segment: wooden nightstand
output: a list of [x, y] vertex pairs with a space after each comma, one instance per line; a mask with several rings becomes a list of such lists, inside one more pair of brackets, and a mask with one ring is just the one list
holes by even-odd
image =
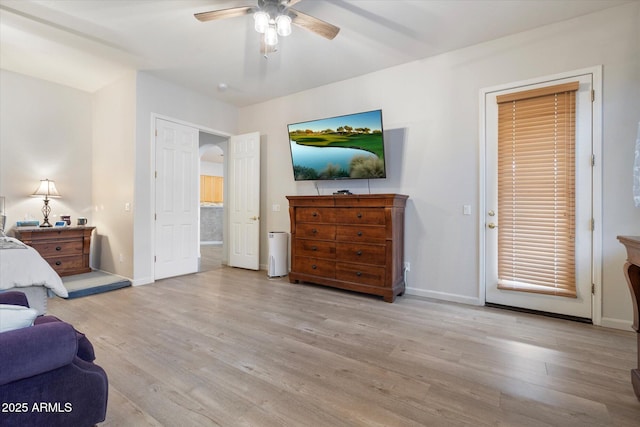
[[48, 228], [32, 227], [23, 227], [15, 229], [16, 238], [37, 250], [40, 254], [54, 269], [61, 276], [66, 276], [83, 273], [90, 272], [89, 259], [92, 232], [96, 227], [90, 226], [52, 227]]

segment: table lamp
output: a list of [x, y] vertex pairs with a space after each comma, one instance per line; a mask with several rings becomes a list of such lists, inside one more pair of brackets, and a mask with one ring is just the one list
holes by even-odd
[[44, 196], [44, 205], [42, 209], [44, 220], [40, 227], [53, 227], [49, 222], [48, 218], [51, 211], [51, 207], [49, 205], [49, 198], [56, 198], [61, 197], [57, 190], [55, 186], [55, 182], [48, 179], [45, 179], [40, 181], [39, 187], [37, 189], [31, 196], [37, 197], [38, 196]]

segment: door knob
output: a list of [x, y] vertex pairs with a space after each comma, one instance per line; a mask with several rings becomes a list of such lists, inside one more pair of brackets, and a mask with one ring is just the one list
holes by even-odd
[[248, 219], [255, 220], [253, 221], [259, 220], [259, 217], [258, 216], [254, 216]]
[[494, 229], [498, 227], [498, 225], [494, 223], [490, 223], [487, 225], [490, 229]]
[[490, 210], [488, 213], [489, 216], [495, 216], [495, 212], [494, 210]]

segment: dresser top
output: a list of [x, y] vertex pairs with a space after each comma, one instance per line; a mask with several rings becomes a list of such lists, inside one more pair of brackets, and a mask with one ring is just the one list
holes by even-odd
[[409, 196], [400, 194], [335, 194], [337, 195], [297, 196], [285, 196], [289, 201], [291, 206], [381, 206], [404, 206]]
[[41, 227], [37, 226], [21, 227], [17, 227], [14, 229], [16, 233], [27, 232], [58, 232], [62, 231], [83, 230], [93, 230], [96, 226], [90, 226], [67, 226], [61, 227], [63, 226]]

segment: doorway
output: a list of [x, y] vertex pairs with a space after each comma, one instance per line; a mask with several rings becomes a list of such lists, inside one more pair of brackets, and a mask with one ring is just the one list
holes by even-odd
[[[600, 68], [589, 69], [481, 90], [482, 129], [481, 136], [481, 214], [480, 218], [481, 290], [484, 302], [592, 320], [597, 325], [600, 320], [600, 293], [601, 243], [599, 236], [601, 197], [601, 179], [597, 165], [600, 159], [601, 127], [599, 116], [601, 105], [599, 97], [601, 85]], [[534, 177], [543, 169], [540, 155], [532, 152], [530, 147], [540, 147], [544, 139], [532, 139], [530, 131], [538, 126], [510, 132], [507, 136], [514, 135], [514, 141], [509, 153], [524, 150], [524, 163], [534, 158], [530, 171], [516, 160], [508, 160], [508, 171], [500, 159], [498, 144], [498, 123], [504, 119], [506, 124], [516, 126], [519, 115], [528, 114], [526, 104], [510, 109], [499, 119], [497, 104], [524, 96], [534, 96], [537, 102], [542, 92], [570, 83], [575, 84], [575, 119], [569, 121], [575, 123], [575, 160], [569, 164], [575, 169], [571, 174], [575, 177], [575, 196], [570, 198], [575, 214], [575, 225], [566, 229], [571, 236], [568, 241], [575, 252], [575, 266], [569, 267], [575, 275], [573, 294], [564, 292], [563, 284], [541, 255], [547, 251], [559, 270], [568, 266], [559, 252], [548, 251], [549, 239], [544, 233], [549, 221], [541, 209], [549, 199], [536, 196], [549, 175], [545, 174], [542, 180]], [[514, 179], [521, 174], [534, 183], [524, 182], [521, 196], [512, 192], [521, 185]], [[532, 275], [545, 276], [545, 281], [553, 282], [540, 285], [537, 278], [521, 279]], [[509, 190], [509, 197], [506, 204], [500, 201], [500, 192]], [[522, 116], [538, 120], [543, 110], [537, 109], [532, 116]], [[516, 139], [529, 138], [532, 143], [522, 146]], [[511, 180], [509, 186], [503, 186], [501, 175]], [[514, 219], [513, 202], [522, 220]], [[566, 215], [560, 210], [556, 220], [559, 224]], [[555, 162], [552, 166], [552, 175], [559, 171]], [[526, 241], [527, 247], [514, 246]], [[508, 210], [497, 209], [501, 205], [508, 206]], [[550, 201], [555, 207], [559, 198]], [[553, 231], [558, 238], [562, 231]]]
[[227, 262], [224, 258], [225, 200], [225, 153], [227, 149], [227, 138], [200, 131], [199, 138], [200, 172], [200, 193], [199, 244], [199, 263], [198, 272], [205, 272], [222, 267]]
[[222, 148], [224, 180], [222, 186], [224, 196], [221, 254], [221, 265], [259, 270], [260, 190], [260, 134], [256, 132], [233, 136], [171, 118], [152, 115], [152, 134], [154, 145], [152, 180], [153, 184], [152, 212], [154, 252], [152, 258], [153, 280], [198, 272], [201, 257], [200, 238], [199, 180], [200, 172], [200, 135], [204, 136], [202, 145], [216, 145]]

